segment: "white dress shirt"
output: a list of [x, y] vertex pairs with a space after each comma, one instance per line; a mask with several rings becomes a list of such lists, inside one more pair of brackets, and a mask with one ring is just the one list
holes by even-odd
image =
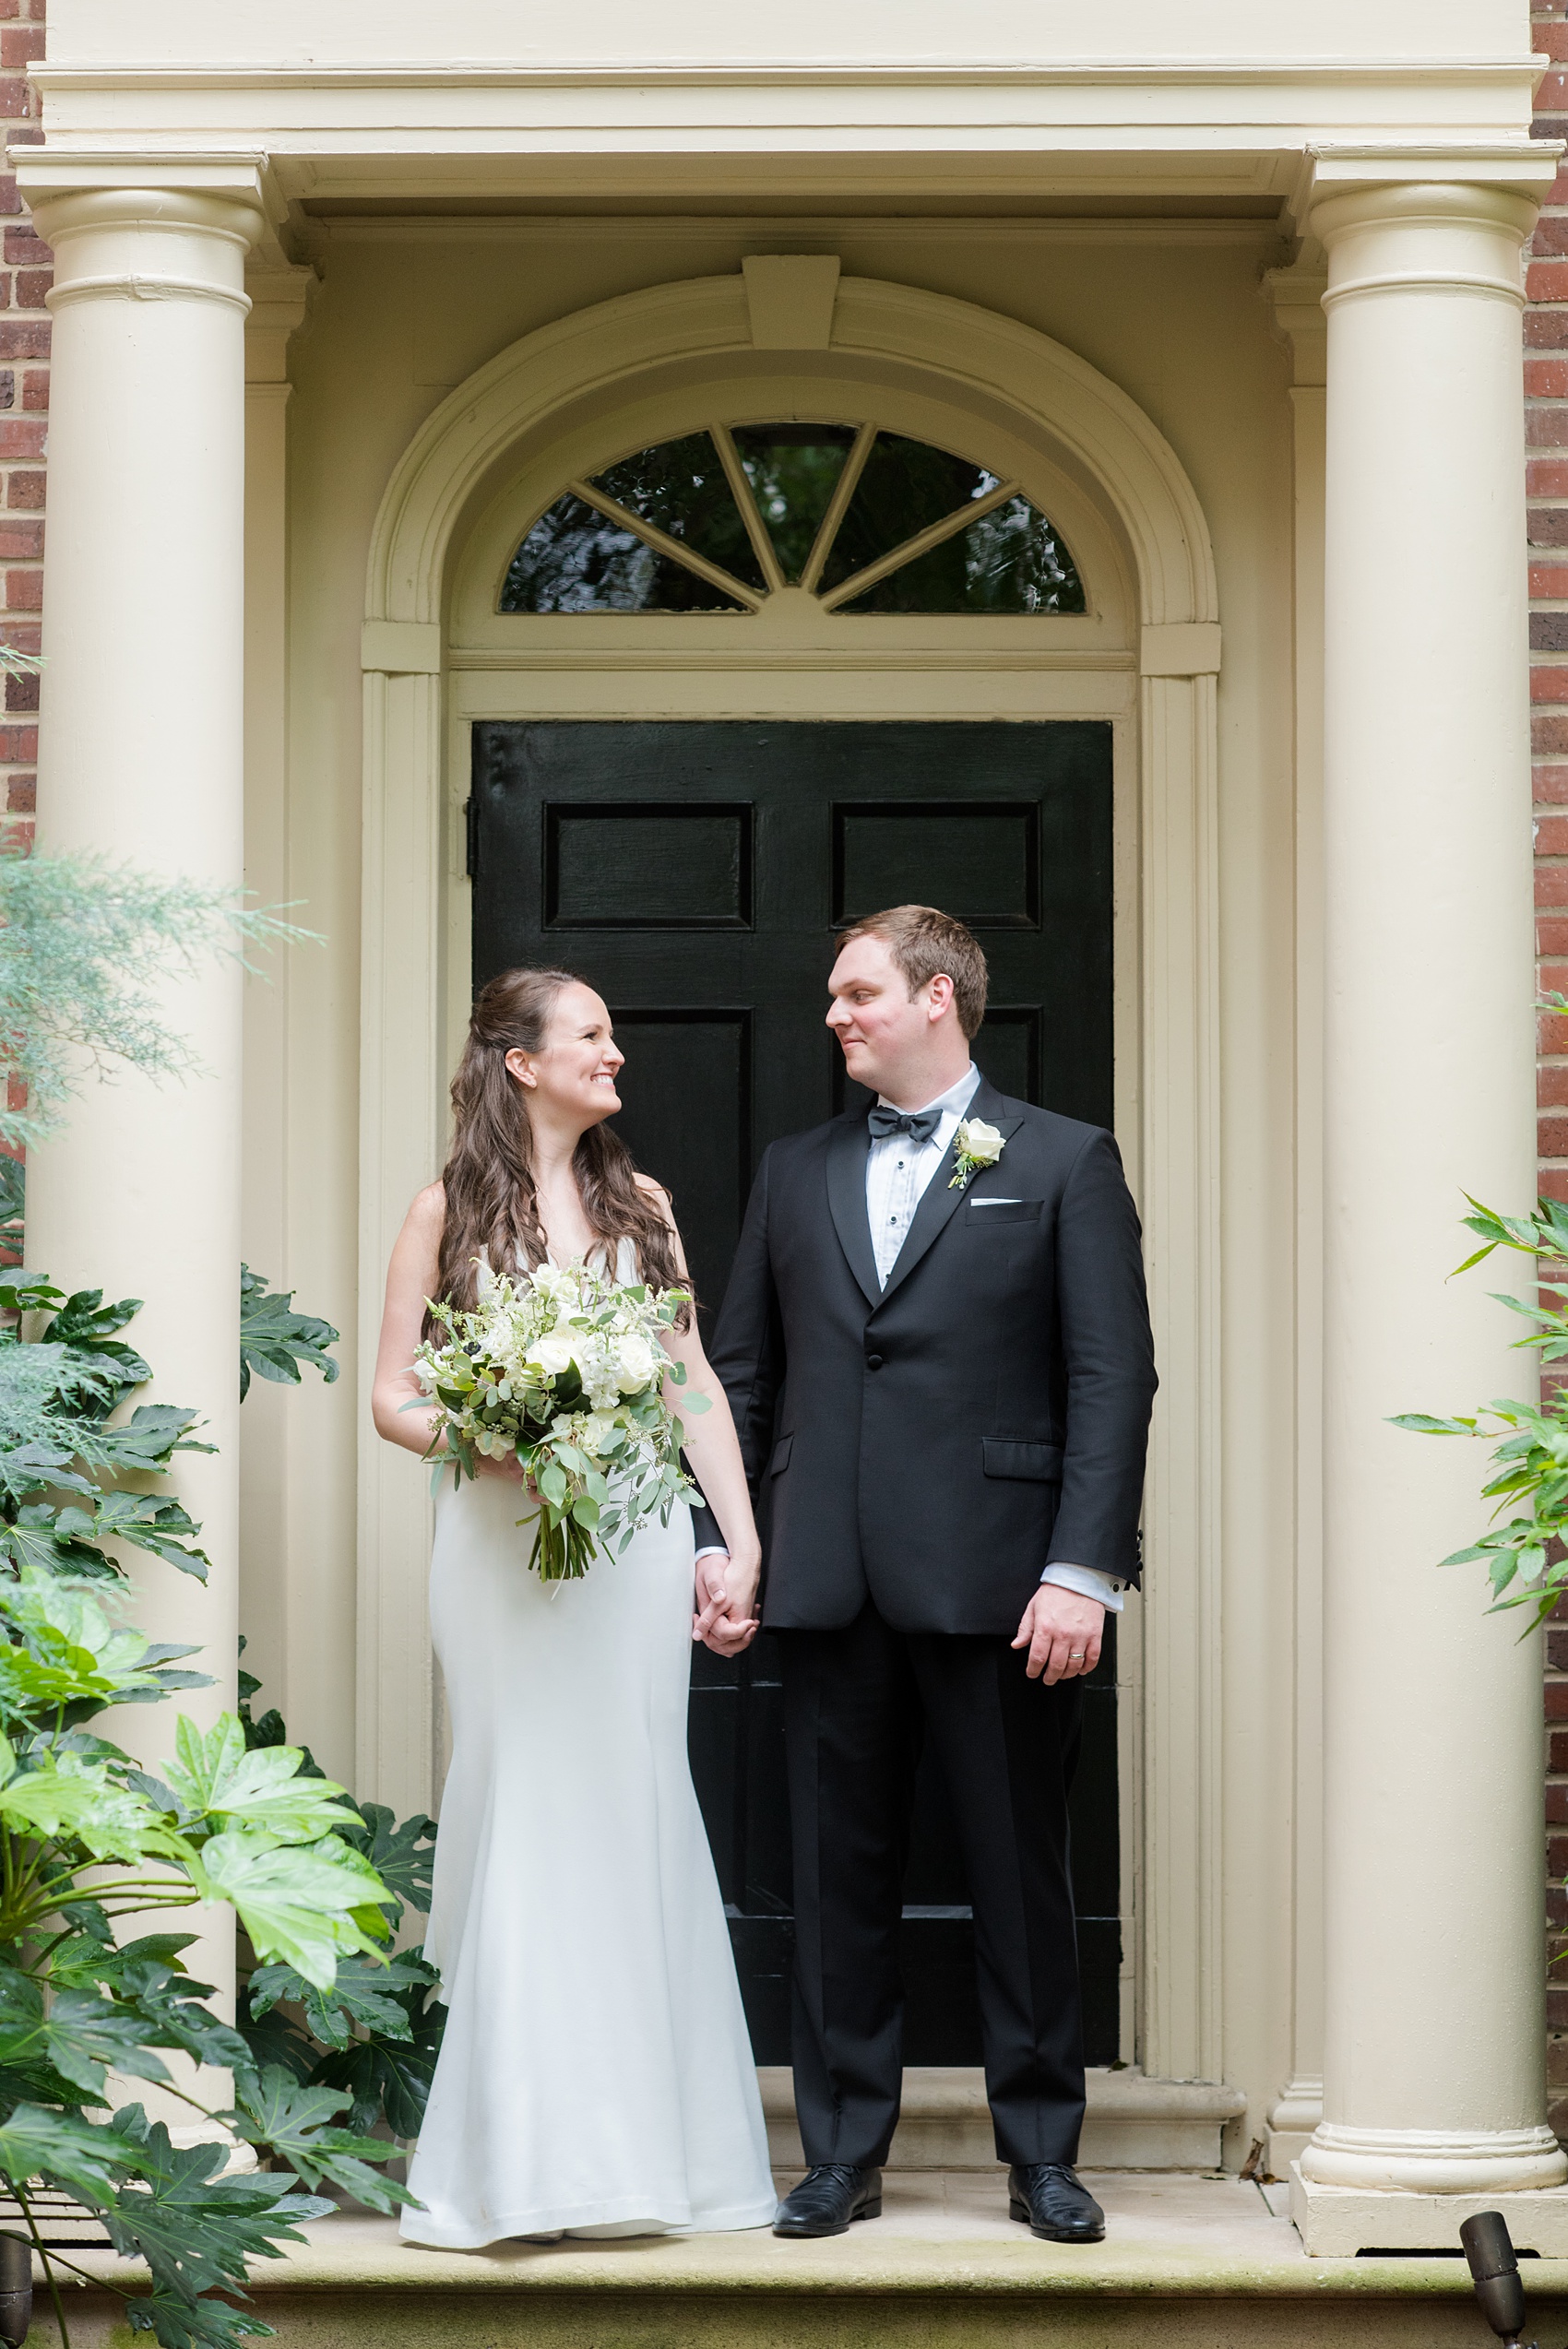
[[[877, 1273], [884, 1287], [897, 1258], [921, 1199], [946, 1157], [958, 1125], [980, 1083], [980, 1074], [972, 1062], [956, 1085], [923, 1107], [940, 1111], [937, 1125], [926, 1142], [917, 1146], [908, 1134], [897, 1133], [871, 1140], [866, 1161], [866, 1204]], [[1111, 1612], [1123, 1610], [1123, 1583], [1097, 1570], [1066, 1563], [1052, 1563], [1045, 1569], [1041, 1580], [1095, 1599]], [[712, 1554], [711, 1547], [699, 1551], [698, 1556]]]

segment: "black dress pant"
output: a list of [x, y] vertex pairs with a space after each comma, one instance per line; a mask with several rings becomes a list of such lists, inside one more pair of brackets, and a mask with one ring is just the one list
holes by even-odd
[[999, 2159], [1008, 2163], [1074, 2162], [1085, 2107], [1084, 2061], [1066, 1801], [1080, 1739], [1081, 1690], [1075, 1679], [1049, 1688], [1026, 1677], [1025, 1657], [1002, 1636], [904, 1633], [888, 1627], [870, 1603], [845, 1630], [780, 1631], [797, 1932], [792, 2036], [795, 2094], [806, 2162], [877, 2166], [885, 2161], [901, 2104], [903, 1999], [897, 1949], [915, 1770], [925, 1736], [934, 1744], [961, 1837], [973, 1909], [986, 2081]]

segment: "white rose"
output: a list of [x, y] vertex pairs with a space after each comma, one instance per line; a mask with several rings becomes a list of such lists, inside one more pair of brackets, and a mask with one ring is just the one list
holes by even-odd
[[639, 1334], [631, 1333], [617, 1339], [614, 1356], [615, 1376], [622, 1394], [639, 1393], [652, 1383], [656, 1374], [656, 1358], [649, 1342]]
[[988, 1167], [996, 1163], [1002, 1153], [1004, 1138], [1000, 1131], [982, 1119], [961, 1121], [957, 1129], [956, 1141], [958, 1153], [973, 1160], [978, 1166]]
[[540, 1336], [529, 1348], [526, 1359], [529, 1364], [552, 1378], [561, 1376], [574, 1366], [576, 1356], [576, 1333], [557, 1328]]

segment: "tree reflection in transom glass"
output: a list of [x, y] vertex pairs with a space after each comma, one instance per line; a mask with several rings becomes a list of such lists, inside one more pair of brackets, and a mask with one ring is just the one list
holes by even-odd
[[[898, 434], [878, 433], [823, 570], [821, 587], [830, 590], [909, 539], [998, 485], [998, 478], [963, 458]], [[949, 609], [964, 609], [962, 601]]]
[[766, 586], [761, 568], [713, 442], [705, 431], [647, 449], [621, 460], [591, 477], [593, 485], [633, 513], [760, 592]]
[[744, 609], [720, 590], [568, 492], [535, 523], [511, 561], [500, 600], [500, 611], [512, 613], [665, 612], [669, 613], [731, 612]]
[[[625, 511], [624, 523], [599, 513], [580, 480], [535, 523], [512, 558], [499, 606], [505, 613], [744, 613], [769, 592], [755, 547], [770, 536], [784, 579], [801, 580], [852, 449], [868, 437], [865, 427], [791, 421], [731, 426], [732, 457], [706, 432], [694, 433], [619, 460], [592, 476], [591, 489]], [[926, 530], [946, 524], [950, 533], [837, 606], [849, 614], [1083, 614], [1089, 607], [1070, 550], [1014, 479], [1005, 482], [973, 461], [897, 433], [876, 433], [812, 590], [830, 597]], [[732, 588], [705, 579], [672, 551], [677, 547], [722, 572]], [[633, 518], [672, 548], [651, 545], [632, 525]], [[999, 502], [969, 519], [966, 510], [992, 496]], [[755, 510], [747, 528], [742, 476]]]
[[754, 499], [773, 540], [785, 577], [791, 582], [800, 579], [856, 434], [853, 427], [807, 423], [736, 425], [731, 433]]
[[974, 523], [873, 584], [864, 595], [841, 607], [847, 611], [928, 614], [957, 611], [1081, 613], [1087, 609], [1082, 581], [1049, 519], [1020, 494], [976, 519]]

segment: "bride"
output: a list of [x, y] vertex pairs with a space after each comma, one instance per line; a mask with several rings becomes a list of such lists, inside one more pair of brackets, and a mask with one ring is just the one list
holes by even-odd
[[[599, 1555], [583, 1580], [545, 1585], [529, 1568], [530, 1501], [516, 1462], [482, 1461], [477, 1481], [441, 1479], [432, 1564], [431, 1615], [453, 1726], [453, 1756], [443, 1799], [427, 1952], [441, 1975], [448, 2020], [410, 2183], [422, 2208], [402, 2213], [406, 2240], [468, 2249], [509, 2237], [735, 2229], [768, 2224], [775, 2210], [758, 2092], [720, 1896], [687, 1764], [686, 1714], [691, 1637], [733, 1654], [753, 1637], [759, 1548], [731, 1413], [689, 1317], [667, 1344], [711, 1409], [689, 1420], [685, 1448], [729, 1548], [695, 1564], [688, 1510], [646, 1524], [622, 1556]], [[471, 1304], [491, 1270], [598, 1257], [658, 1288], [685, 1284], [685, 1263], [667, 1198], [604, 1123], [621, 1106], [614, 1081], [624, 1061], [599, 995], [565, 971], [503, 972], [479, 994], [452, 1095], [457, 1130], [443, 1180], [416, 1197], [392, 1254], [373, 1400], [380, 1435], [416, 1453], [430, 1445], [434, 1417], [410, 1371], [431, 1299]]]

